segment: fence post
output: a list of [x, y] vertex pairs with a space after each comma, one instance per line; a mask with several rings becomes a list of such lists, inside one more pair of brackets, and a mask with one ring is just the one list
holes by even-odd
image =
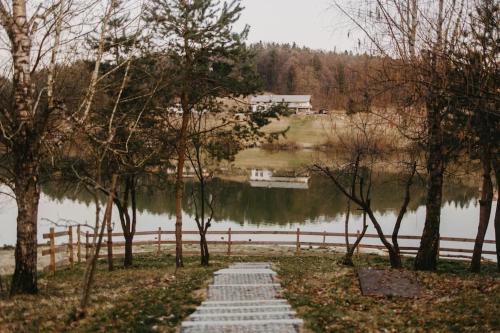
[[300, 253], [301, 248], [300, 243], [300, 228], [297, 228], [296, 239], [296, 254], [299, 255]]
[[77, 225], [77, 259], [78, 263], [81, 263], [81, 226], [79, 225]]
[[230, 256], [231, 254], [231, 242], [232, 244], [231, 235], [231, 228], [228, 228], [228, 242], [227, 255]]
[[[356, 254], [359, 255], [359, 249], [361, 244], [358, 244], [357, 248], [356, 246]], [[359, 229], [358, 231], [357, 229], [357, 239], [359, 239], [360, 233]]]
[[161, 252], [161, 227], [159, 227], [158, 230], [158, 236], [157, 240], [158, 238], [157, 249], [157, 255], [159, 256]]
[[49, 237], [50, 241], [50, 269], [53, 275], [55, 275], [56, 270], [55, 253], [55, 240], [54, 229], [52, 226], [50, 229], [50, 233]]
[[73, 241], [73, 230], [72, 226], [69, 226], [68, 231], [68, 243], [69, 257], [69, 261], [72, 268], [74, 264], [74, 260]]
[[323, 247], [326, 248], [326, 231], [324, 231], [323, 234]]
[[441, 237], [439, 237], [438, 242], [437, 257], [438, 261], [439, 260], [440, 254], [440, 250], [441, 246], [440, 245]]
[[86, 235], [85, 252], [85, 258], [87, 262], [89, 258], [89, 231], [86, 231]]

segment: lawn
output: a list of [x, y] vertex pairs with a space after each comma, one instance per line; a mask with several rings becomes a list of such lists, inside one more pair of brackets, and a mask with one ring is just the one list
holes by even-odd
[[314, 161], [324, 157], [325, 153], [321, 152], [309, 150], [294, 150], [274, 151], [270, 151], [258, 148], [252, 148], [241, 151], [237, 156], [234, 165], [236, 168], [245, 169], [260, 168], [265, 169], [294, 170], [307, 167]]
[[[422, 332], [426, 331], [445, 332], [491, 332], [500, 331], [500, 277], [493, 264], [486, 265], [483, 274], [477, 275], [467, 273], [467, 263], [443, 262], [438, 273], [416, 273], [425, 290], [420, 299], [365, 297], [361, 295], [354, 269], [338, 264], [339, 254], [310, 251], [304, 251], [304, 256], [282, 255], [266, 255], [237, 257], [215, 256], [209, 269], [200, 269], [197, 257], [186, 257], [186, 267], [176, 272], [174, 268], [174, 259], [171, 255], [137, 257], [133, 268], [127, 270], [118, 268], [113, 272], [107, 272], [105, 262], [100, 263], [88, 317], [78, 322], [71, 321], [72, 310], [77, 301], [79, 288], [83, 272], [83, 266], [58, 272], [55, 277], [40, 276], [40, 295], [7, 299], [5, 293], [0, 301], [0, 332], [175, 332], [182, 319], [189, 315], [203, 299], [204, 291], [210, 279], [212, 272], [233, 262], [244, 261], [270, 261], [274, 262], [285, 290], [284, 294], [306, 324], [306, 330], [310, 332]], [[374, 255], [362, 255], [355, 261], [362, 266], [388, 267], [387, 258]], [[411, 260], [406, 260], [405, 265], [410, 268]]]

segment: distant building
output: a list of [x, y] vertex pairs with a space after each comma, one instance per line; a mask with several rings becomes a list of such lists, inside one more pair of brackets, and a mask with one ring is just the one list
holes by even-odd
[[257, 96], [252, 96], [250, 99], [251, 108], [253, 112], [267, 111], [271, 107], [276, 105], [283, 104], [287, 106], [291, 110], [298, 112], [312, 112], [311, 95], [259, 95]]

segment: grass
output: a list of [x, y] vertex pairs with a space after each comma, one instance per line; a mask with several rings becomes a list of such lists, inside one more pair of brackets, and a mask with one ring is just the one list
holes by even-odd
[[197, 258], [186, 258], [186, 267], [175, 274], [174, 257], [137, 256], [134, 268], [125, 270], [118, 267], [114, 272], [106, 272], [106, 262], [100, 262], [88, 314], [85, 319], [74, 323], [71, 319], [74, 307], [78, 302], [84, 267], [79, 265], [73, 269], [58, 271], [55, 277], [43, 275], [39, 279], [40, 291], [39, 296], [21, 296], [10, 300], [6, 299], [0, 301], [0, 332], [150, 332], [154, 330], [162, 332], [174, 332], [183, 318], [192, 313], [202, 299], [202, 295], [195, 292], [199, 289], [204, 289], [213, 271], [221, 266], [216, 263], [207, 270], [199, 267]]
[[[289, 258], [280, 261], [280, 275], [288, 298], [298, 313], [306, 322], [309, 329], [314, 332], [492, 332], [498, 332], [500, 328], [500, 281], [494, 265], [487, 265], [481, 275], [474, 275], [467, 272], [468, 264], [461, 262], [442, 262], [438, 273], [416, 272], [417, 276], [425, 291], [419, 299], [410, 299], [395, 297], [362, 297], [354, 269], [340, 265], [334, 257], [323, 257], [309, 258]], [[376, 267], [388, 267], [387, 258], [374, 255], [363, 255], [357, 261], [357, 265]], [[404, 264], [409, 270], [413, 260], [407, 259]]]
[[[271, 261], [275, 263], [287, 297], [300, 316], [305, 320], [307, 330], [313, 332], [423, 332], [427, 331], [444, 332], [491, 332], [500, 330], [500, 280], [493, 264], [487, 264], [480, 276], [468, 273], [466, 263], [442, 261], [438, 273], [416, 273], [425, 291], [420, 299], [365, 297], [360, 294], [355, 269], [338, 264], [339, 255], [313, 251], [304, 251], [304, 256], [262, 254], [258, 256], [214, 256], [210, 269], [199, 268], [198, 257], [185, 257], [186, 267], [175, 273], [173, 256], [137, 256], [134, 267], [126, 270], [118, 268], [113, 272], [107, 272], [105, 262], [100, 263], [89, 313], [85, 319], [75, 322], [70, 320], [72, 309], [77, 302], [84, 267], [80, 266], [58, 272], [55, 277], [40, 276], [40, 294], [36, 296], [26, 296], [0, 300], [0, 332], [175, 332], [181, 321], [190, 314], [203, 299], [203, 292], [214, 271], [234, 261]], [[375, 255], [360, 255], [356, 262], [359, 266], [388, 267], [387, 258]], [[408, 269], [412, 263], [409, 258], [405, 263]]]
[[329, 117], [321, 115], [314, 115], [300, 116], [296, 115], [291, 117], [283, 117], [278, 121], [274, 121], [263, 130], [270, 132], [282, 131], [289, 128], [285, 138], [280, 139], [281, 142], [293, 142], [303, 146], [310, 147], [323, 144], [327, 142], [328, 136], [332, 136], [332, 122]]
[[253, 168], [274, 169], [282, 169], [286, 170], [293, 169], [297, 169], [309, 165], [313, 161], [318, 158], [319, 152], [300, 150], [274, 151], [269, 151], [257, 148], [252, 148], [241, 151], [237, 156], [234, 165], [236, 168], [247, 169]]

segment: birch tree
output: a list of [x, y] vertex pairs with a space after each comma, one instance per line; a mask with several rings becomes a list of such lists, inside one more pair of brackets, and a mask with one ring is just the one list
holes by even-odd
[[[12, 107], [2, 108], [0, 117], [1, 133], [0, 140], [7, 154], [11, 156], [12, 166], [3, 176], [2, 182], [11, 187], [15, 196], [18, 210], [17, 219], [17, 239], [15, 253], [15, 269], [11, 286], [11, 294], [30, 293], [37, 293], [37, 228], [38, 206], [40, 195], [39, 179], [40, 175], [40, 162], [42, 149], [50, 115], [56, 110], [57, 106], [54, 102], [49, 106], [41, 105], [40, 100], [41, 92], [36, 96], [32, 80], [32, 76], [40, 61], [42, 50], [46, 45], [42, 42], [37, 49], [32, 46], [40, 32], [43, 38], [51, 36], [54, 31], [53, 27], [47, 27], [46, 21], [55, 22], [56, 30], [60, 32], [61, 16], [64, 12], [64, 1], [42, 2], [30, 17], [27, 2], [23, 0], [12, 0], [9, 7], [4, 1], [0, 1], [0, 24], [8, 38], [12, 67], [12, 88], [13, 100]], [[58, 42], [56, 37], [52, 53], [57, 55], [57, 46]], [[48, 81], [50, 91], [53, 86], [53, 81]], [[35, 52], [35, 60], [31, 59]]]

